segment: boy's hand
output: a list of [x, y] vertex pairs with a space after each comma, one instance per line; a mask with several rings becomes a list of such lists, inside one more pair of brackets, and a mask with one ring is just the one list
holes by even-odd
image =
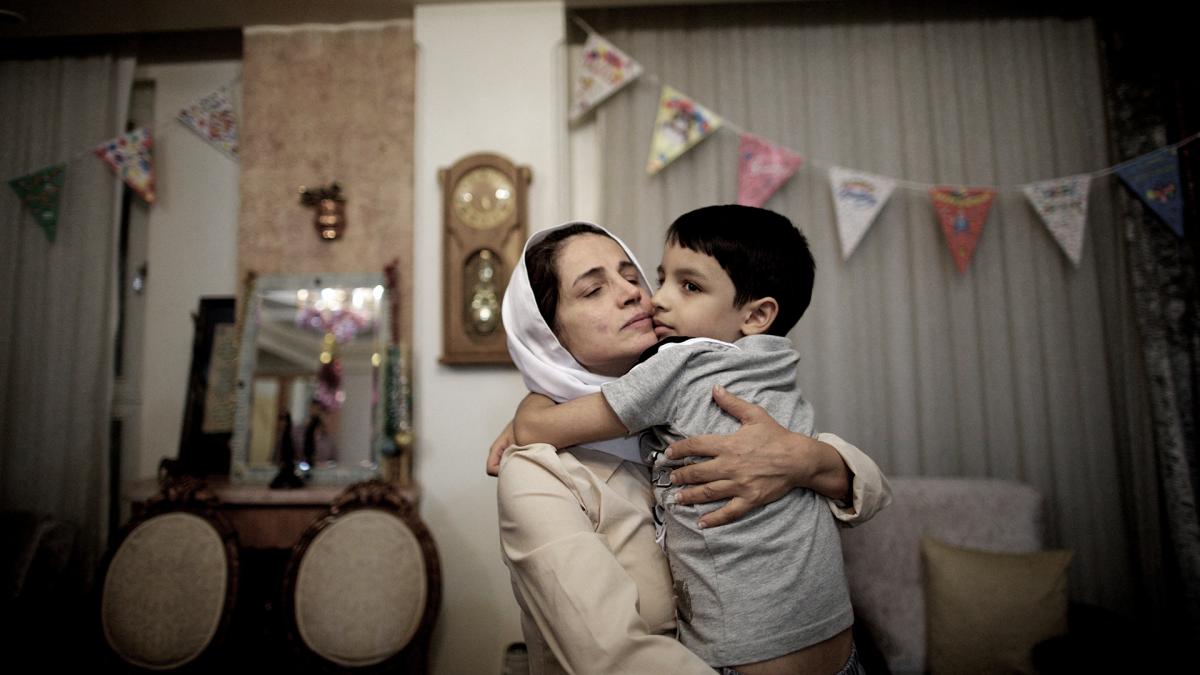
[[781, 426], [761, 407], [740, 399], [718, 386], [713, 389], [713, 400], [725, 411], [737, 418], [743, 424], [738, 431], [728, 436], [710, 435], [695, 436], [675, 443], [667, 449], [667, 458], [676, 459], [688, 456], [713, 457], [710, 461], [680, 467], [672, 472], [672, 483], [692, 485], [680, 491], [677, 497], [679, 504], [705, 503], [728, 498], [728, 504], [700, 518], [700, 527], [715, 527], [735, 521], [754, 508], [777, 500], [796, 486], [811, 489], [826, 497], [840, 499], [848, 498], [852, 474], [834, 447], [801, 434], [792, 432]]
[[515, 444], [515, 437], [513, 431], [513, 423], [511, 420], [504, 428], [492, 444], [489, 451], [486, 467], [486, 473], [491, 476], [498, 476], [500, 465], [500, 460], [505, 449]]

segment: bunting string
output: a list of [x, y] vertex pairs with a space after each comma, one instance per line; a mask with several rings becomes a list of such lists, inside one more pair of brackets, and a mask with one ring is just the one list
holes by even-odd
[[1177, 151], [1200, 138], [1199, 132], [1140, 156], [1090, 172], [1015, 184], [933, 183], [873, 174], [807, 156], [763, 138], [674, 88], [602, 36], [577, 15], [571, 15], [572, 21], [588, 34], [569, 120], [575, 122], [636, 80], [656, 87], [660, 92], [647, 170], [653, 176], [717, 131], [731, 131], [739, 136], [738, 204], [761, 206], [803, 166], [824, 170], [830, 183], [843, 259], [847, 261], [897, 187], [927, 194], [959, 272], [966, 273], [992, 206], [998, 192], [1020, 190], [1073, 266], [1080, 265], [1091, 181], [1115, 174], [1157, 217], [1180, 237], [1184, 237], [1184, 208]]
[[[943, 181], [935, 183], [909, 180], [901, 178], [891, 177], [897, 187], [926, 193], [932, 187], [959, 187], [984, 188], [999, 191], [1019, 190], [1040, 181], [1010, 184], [958, 183]], [[1139, 162], [1140, 156], [1117, 164], [1087, 173], [1077, 173], [1072, 175], [1085, 176], [1095, 179], [1115, 174], [1119, 169]], [[822, 160], [799, 152], [803, 158], [806, 166], [825, 170], [846, 165]], [[723, 121], [721, 128], [740, 135], [750, 134], [758, 135], [746, 129], [718, 111], [714, 111]], [[1200, 138], [1200, 131], [1175, 142], [1152, 152], [1179, 150]], [[643, 70], [639, 79], [660, 88], [666, 86], [654, 72]], [[572, 21], [589, 35], [604, 37], [580, 17], [572, 15]]]
[[[63, 159], [56, 162], [52, 161], [41, 165], [48, 166], [60, 164], [70, 164], [86, 157], [94, 156], [96, 147], [102, 144], [102, 140]], [[141, 125], [137, 128], [144, 128], [154, 132], [158, 129], [163, 129], [173, 127], [173, 123], [178, 121], [178, 110], [176, 113], [160, 118], [149, 124]], [[239, 74], [225, 83], [215, 88], [212, 92], [224, 91], [226, 92], [241, 81], [241, 75]], [[200, 97], [195, 100], [199, 101]]]
[[237, 121], [229, 90], [241, 79], [239, 75], [175, 113], [169, 122], [165, 117], [150, 124], [139, 126], [28, 174], [6, 181], [52, 244], [56, 238], [59, 196], [65, 185], [68, 165], [93, 154], [102, 161], [149, 205], [156, 200], [153, 152], [155, 129], [169, 128], [171, 121], [177, 121], [197, 134], [211, 145], [236, 161], [237, 157]]

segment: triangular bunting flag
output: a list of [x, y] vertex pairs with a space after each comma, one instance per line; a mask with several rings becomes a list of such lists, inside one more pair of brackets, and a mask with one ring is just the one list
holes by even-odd
[[592, 33], [588, 38], [584, 45], [575, 86], [569, 121], [575, 122], [596, 106], [642, 74], [643, 70], [641, 65], [599, 35]]
[[995, 190], [984, 188], [935, 186], [929, 191], [936, 211], [940, 220], [945, 237], [960, 273], [965, 273], [976, 247], [985, 221], [996, 194]]
[[833, 166], [829, 171], [831, 187], [835, 208], [838, 231], [844, 261], [848, 260], [883, 207], [896, 187], [896, 182], [890, 178]]
[[155, 185], [152, 155], [152, 136], [149, 128], [142, 127], [105, 142], [92, 151], [99, 157], [148, 203], [155, 202]]
[[9, 184], [43, 230], [49, 242], [55, 241], [59, 197], [62, 189], [65, 184], [66, 164], [57, 164], [42, 169], [31, 174], [10, 180]]
[[1163, 149], [1135, 159], [1116, 168], [1116, 173], [1131, 190], [1179, 236], [1183, 237], [1183, 196], [1180, 187], [1180, 178], [1178, 158], [1175, 149]]
[[655, 174], [719, 128], [723, 122], [721, 118], [670, 86], [664, 86], [660, 99], [650, 155], [647, 165], [648, 173]]
[[223, 90], [219, 90], [202, 98], [180, 111], [178, 118], [182, 123], [229, 156], [236, 159], [238, 152], [238, 143], [236, 119], [232, 102]]
[[742, 133], [739, 145], [739, 171], [738, 204], [757, 207], [761, 207], [783, 184], [787, 182], [803, 163], [803, 159], [798, 155], [783, 147], [775, 145], [764, 139], [748, 133]]
[[1079, 266], [1083, 244], [1083, 236], [1086, 223], [1090, 175], [1077, 175], [1043, 181], [1023, 186], [1022, 190], [1035, 210], [1041, 217], [1054, 238], [1074, 265]]

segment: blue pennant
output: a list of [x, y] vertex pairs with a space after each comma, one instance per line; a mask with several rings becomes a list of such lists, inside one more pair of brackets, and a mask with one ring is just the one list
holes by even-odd
[[1175, 149], [1162, 149], [1137, 158], [1116, 168], [1116, 173], [1127, 186], [1167, 225], [1181, 238], [1184, 234], [1184, 207], [1178, 158]]

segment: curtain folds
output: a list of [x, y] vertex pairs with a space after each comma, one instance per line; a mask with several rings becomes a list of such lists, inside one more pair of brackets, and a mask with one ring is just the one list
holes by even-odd
[[[1130, 494], [1136, 495], [1128, 512], [1138, 535], [1136, 555], [1144, 570], [1143, 584], [1147, 602], [1163, 607], [1181, 637], [1200, 633], [1200, 509], [1196, 498], [1200, 480], [1200, 465], [1197, 461], [1197, 382], [1200, 375], [1200, 293], [1194, 249], [1195, 231], [1187, 231], [1194, 246], [1174, 234], [1133, 195], [1126, 191], [1118, 191], [1115, 210], [1123, 237], [1119, 270], [1131, 301], [1115, 308], [1125, 325], [1136, 325], [1137, 331], [1121, 340], [1129, 359], [1115, 367], [1146, 383], [1143, 399], [1135, 402], [1136, 422], [1146, 430], [1132, 440], [1121, 459]], [[1179, 35], [1165, 36], [1144, 23], [1104, 20], [1098, 33], [1102, 36], [1112, 153], [1120, 161], [1160, 148], [1166, 142], [1189, 134], [1181, 83], [1183, 74], [1147, 66], [1158, 59], [1160, 41], [1177, 42]], [[1189, 170], [1195, 171], [1195, 145], [1180, 154], [1184, 200], [1196, 203], [1187, 192]]]
[[[1113, 420], [1120, 412], [1110, 369], [1114, 332], [1126, 327], [1104, 309], [1114, 289], [1112, 261], [1120, 236], [1112, 215], [1111, 178], [1094, 183], [1082, 263], [1074, 269], [1018, 189], [998, 195], [969, 270], [958, 274], [925, 192], [898, 189], [850, 260], [842, 262], [825, 167], [839, 165], [919, 182], [1010, 185], [1100, 169], [1109, 164], [1095, 28], [1089, 19], [1018, 15], [911, 4], [799, 3], [783, 5], [588, 12], [586, 21], [662, 80], [745, 129], [798, 152], [811, 160], [766, 206], [790, 216], [807, 235], [819, 268], [813, 303], [792, 334], [801, 354], [801, 384], [816, 408], [818, 428], [841, 434], [868, 451], [890, 475], [996, 476], [1031, 483], [1047, 498], [1049, 542], [1076, 551], [1071, 579], [1073, 597], [1121, 610], [1132, 609], [1135, 595], [1117, 445], [1147, 432], [1143, 425]], [[645, 78], [596, 110], [603, 222], [627, 240], [644, 263], [654, 267], [670, 220], [700, 205], [737, 200], [737, 135], [720, 131], [654, 177], [644, 171], [659, 90]]]
[[120, 183], [100, 160], [80, 153], [122, 132], [133, 78], [134, 60], [110, 55], [0, 62], [0, 174], [8, 180], [70, 158], [60, 202], [56, 241], [50, 242], [7, 185], [0, 189], [0, 318], [6, 328], [0, 332], [0, 509], [30, 511], [67, 521], [77, 527], [84, 583], [104, 546], [111, 402]]

